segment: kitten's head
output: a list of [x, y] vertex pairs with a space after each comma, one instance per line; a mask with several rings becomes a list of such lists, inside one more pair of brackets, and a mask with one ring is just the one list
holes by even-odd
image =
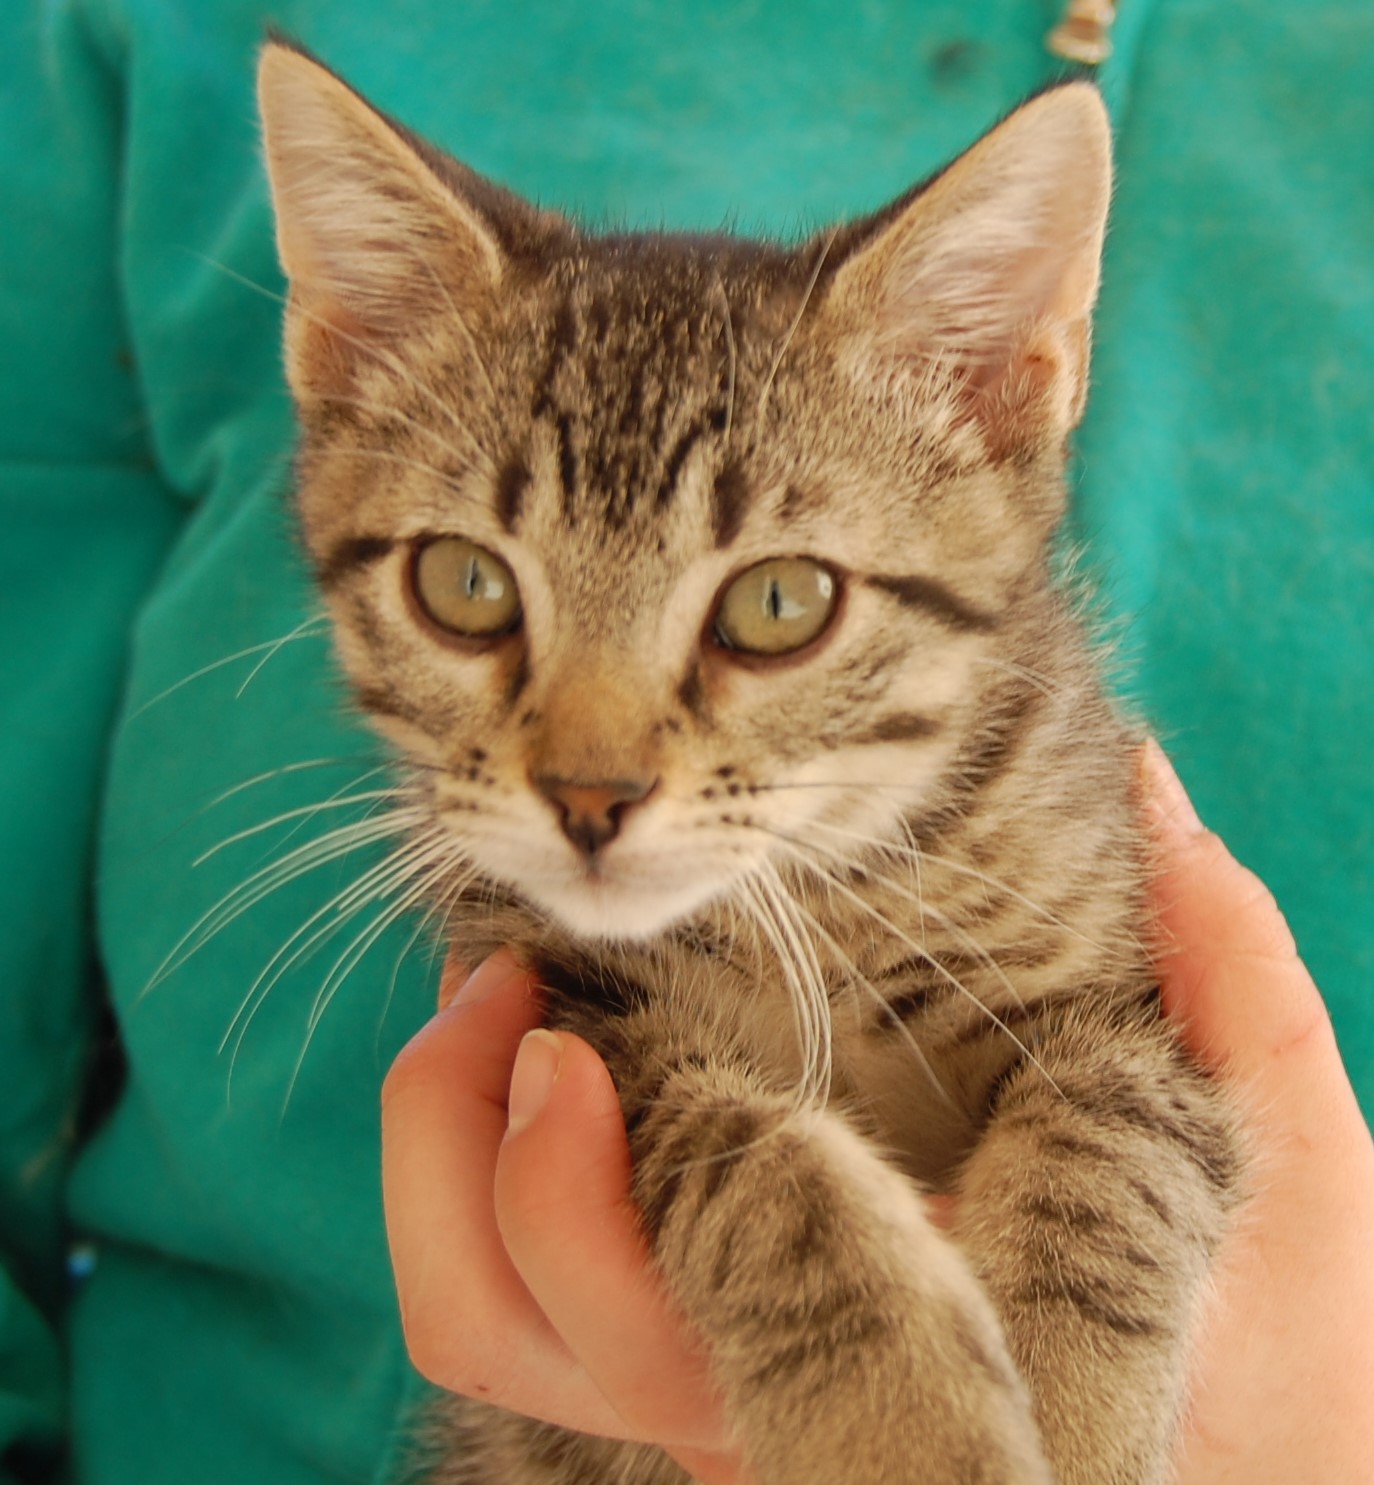
[[770, 872], [803, 852], [832, 863], [935, 805], [977, 722], [991, 657], [1003, 652], [1028, 596], [1043, 588], [1045, 546], [1061, 511], [1064, 439], [1081, 412], [1109, 180], [1106, 118], [1094, 90], [1079, 84], [1042, 94], [937, 178], [873, 217], [790, 248], [709, 236], [593, 235], [500, 189], [406, 133], [305, 54], [273, 43], [262, 56], [260, 89], [281, 256], [291, 284], [286, 360], [303, 430], [298, 496], [306, 540], [335, 616], [342, 655], [365, 709], [429, 779], [434, 815], [473, 866], [586, 936], [647, 937], [730, 889], [768, 892]]

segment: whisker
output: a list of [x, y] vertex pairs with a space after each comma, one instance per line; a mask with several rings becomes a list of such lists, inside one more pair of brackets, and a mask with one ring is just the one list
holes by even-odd
[[[298, 925], [264, 965], [250, 986], [221, 1039], [219, 1051], [223, 1052], [245, 1012], [252, 1019], [257, 1007], [284, 974], [363, 906], [385, 894], [406, 877], [411, 861], [428, 846], [424, 839], [404, 842], [327, 900]], [[328, 920], [320, 927], [310, 932], [322, 919]]]
[[1062, 1097], [1062, 1091], [1052, 1076], [1033, 1052], [998, 1014], [903, 929], [875, 906], [842, 882], [803, 849], [806, 843], [780, 831], [756, 825], [752, 828], [763, 831], [779, 841], [787, 853], [799, 866], [830, 883], [832, 888], [859, 910], [871, 918], [928, 963], [938, 976], [963, 996], [1011, 1041], [1033, 1067], [1038, 1070], [1052, 1088]]
[[[140, 705], [130, 715], [127, 721], [132, 722], [188, 685], [235, 662], [266, 651], [266, 657], [250, 672], [249, 681], [286, 644], [298, 639], [324, 638], [327, 634], [328, 614], [320, 613], [308, 617], [285, 635], [243, 648], [195, 670]], [[317, 632], [313, 626], [321, 626]]]
[[497, 394], [469, 325], [454, 300], [448, 286], [437, 272], [427, 255], [420, 252], [417, 245], [411, 240], [410, 245], [413, 255], [419, 260], [442, 295], [450, 310], [453, 324], [459, 329], [466, 340], [473, 364], [481, 376], [493, 405], [498, 403]]
[[818, 820], [810, 822], [811, 827], [822, 829], [891, 854], [921, 860], [970, 878], [1007, 895], [1051, 925], [1064, 931], [1100, 953], [1108, 953], [1107, 948], [1089, 937], [1039, 903], [1020, 892], [999, 877], [951, 857], [932, 852], [913, 843], [903, 846], [895, 842], [885, 841]]
[[189, 928], [160, 964], [136, 998], [137, 1005], [221, 931], [255, 904], [306, 872], [347, 855], [362, 846], [405, 831], [424, 820], [423, 811], [415, 808], [393, 810], [388, 815], [343, 826], [299, 847], [277, 860], [259, 869], [224, 895]]
[[[409, 791], [402, 786], [376, 790], [367, 790], [352, 794], [335, 795], [323, 801], [283, 811], [265, 820], [235, 832], [208, 848], [192, 861], [192, 869], [199, 867], [222, 851], [242, 841], [256, 836], [294, 819], [311, 819], [325, 811], [356, 806], [367, 802], [410, 797]], [[385, 764], [369, 772], [376, 773], [389, 766]]]
[[292, 304], [285, 296], [253, 280], [220, 262], [188, 249], [202, 263], [224, 274], [232, 280], [303, 317], [326, 330], [331, 336], [346, 343], [389, 371], [411, 390], [423, 397], [458, 431], [467, 432], [453, 408], [435, 391], [418, 380], [397, 356], [391, 352], [342, 330], [338, 325], [296, 303]]
[[715, 288], [721, 299], [724, 310], [724, 325], [727, 347], [728, 360], [727, 373], [727, 399], [726, 420], [723, 436], [724, 443], [728, 448], [733, 423], [736, 387], [737, 365], [737, 353], [732, 320], [732, 313], [723, 282], [717, 278]]
[[422, 836], [401, 845], [326, 902], [297, 927], [257, 974], [222, 1036], [218, 1049], [222, 1054], [232, 1038], [234, 1042], [226, 1085], [226, 1098], [231, 1099], [233, 1077], [239, 1053], [254, 1020], [278, 983], [297, 965], [306, 961], [317, 947], [337, 933], [356, 913], [402, 886], [433, 852], [434, 837]]
[[864, 990], [891, 1024], [926, 1075], [933, 1089], [948, 1107], [955, 1107], [954, 1100], [942, 1083], [929, 1059], [904, 1020], [895, 1011], [883, 995], [858, 968], [836, 939], [825, 928], [818, 918], [802, 902], [794, 900], [794, 906], [809, 919], [812, 932], [825, 943], [828, 950], [853, 984]]
[[[447, 492], [461, 499], [474, 509], [485, 509], [485, 505], [465, 491], [453, 472], [424, 460], [369, 446], [348, 446], [331, 449], [331, 456], [393, 464], [437, 477]], [[475, 462], [482, 468], [490, 469], [489, 461], [483, 456], [477, 460], [464, 459], [465, 464]], [[422, 431], [426, 431], [423, 424], [411, 423]], [[458, 450], [450, 450], [458, 458]], [[350, 399], [330, 399], [344, 402]]]
[[1053, 699], [1058, 693], [1059, 689], [1053, 681], [1042, 673], [1018, 663], [994, 656], [984, 655], [976, 655], [972, 657], [973, 663], [998, 670], [1025, 681], [1047, 697]]
[[439, 863], [381, 911], [365, 929], [353, 939], [329, 970], [312, 1005], [305, 1038], [298, 1054], [282, 1103], [281, 1118], [285, 1116], [314, 1036], [326, 1012], [340, 989], [373, 946], [387, 930], [437, 885], [452, 867], [452, 843], [439, 843], [449, 847], [440, 853]]
[[756, 423], [761, 424], [765, 407], [777, 374], [784, 358], [799, 327], [831, 248], [838, 235], [838, 228], [833, 228], [828, 234], [819, 253], [796, 314], [784, 336], [767, 374], [757, 402], [755, 415]]
[[779, 926], [793, 951], [798, 957], [799, 979], [805, 996], [803, 1009], [810, 1016], [811, 1064], [803, 1083], [807, 1101], [820, 1106], [828, 1101], [833, 1071], [833, 1030], [823, 971], [809, 936], [791, 910], [793, 905], [772, 862], [764, 861], [757, 884], [773, 907]]

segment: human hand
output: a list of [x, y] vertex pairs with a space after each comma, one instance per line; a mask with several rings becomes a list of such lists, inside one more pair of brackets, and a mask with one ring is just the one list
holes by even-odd
[[1160, 964], [1165, 1011], [1180, 1025], [1194, 1055], [1224, 1078], [1237, 1100], [1251, 1141], [1250, 1198], [1220, 1259], [1216, 1296], [1202, 1331], [1179, 1458], [1179, 1485], [1291, 1485], [1297, 1481], [1357, 1485], [1369, 1479], [1374, 1460], [1374, 1145], [1341, 1062], [1325, 1007], [1275, 903], [1263, 884], [1231, 857], [1220, 840], [1202, 827], [1162, 751], [1151, 742], [1146, 753], [1147, 810], [1161, 856], [1155, 896], [1165, 947]]
[[744, 1472], [728, 1448], [726, 1426], [706, 1365], [659, 1284], [630, 1195], [630, 1159], [619, 1100], [605, 1066], [587, 1044], [571, 1034], [541, 1031], [538, 989], [509, 953], [494, 954], [466, 982], [457, 963], [446, 964], [439, 1015], [401, 1052], [383, 1088], [384, 1183], [389, 1235], [407, 1344], [420, 1373], [446, 1389], [580, 1431], [659, 1444], [703, 1485], [744, 1485]]
[[[450, 965], [445, 988], [458, 996], [398, 1058], [384, 1092], [385, 1178], [389, 1228], [408, 1343], [418, 1368], [441, 1386], [585, 1431], [660, 1443], [704, 1485], [743, 1482], [705, 1362], [658, 1285], [629, 1197], [630, 1165], [618, 1100], [600, 1059], [575, 1036], [543, 1033], [521, 1042], [540, 1020], [535, 989], [508, 955], [497, 955], [458, 990], [459, 972]], [[1156, 899], [1167, 948], [1160, 963], [1164, 1003], [1201, 1061], [1215, 1067], [1233, 1086], [1255, 1143], [1255, 1190], [1220, 1264], [1219, 1290], [1195, 1366], [1192, 1406], [1180, 1445], [1180, 1485], [1288, 1485], [1301, 1478], [1356, 1485], [1374, 1449], [1374, 1148], [1339, 1059], [1324, 1008], [1270, 895], [1201, 827], [1161, 751], [1151, 744], [1146, 757], [1146, 806], [1161, 854]], [[558, 1069], [546, 1102], [535, 1112], [532, 1097], [556, 1051]]]

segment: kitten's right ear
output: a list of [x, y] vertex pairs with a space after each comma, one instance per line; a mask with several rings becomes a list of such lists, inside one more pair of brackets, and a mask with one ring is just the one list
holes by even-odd
[[437, 312], [473, 313], [495, 294], [507, 269], [506, 256], [489, 222], [437, 171], [420, 146], [320, 63], [293, 46], [273, 40], [262, 49], [258, 75], [258, 93], [281, 261], [291, 286], [286, 343], [287, 377], [299, 401], [346, 390], [360, 357], [380, 351], [418, 321]]

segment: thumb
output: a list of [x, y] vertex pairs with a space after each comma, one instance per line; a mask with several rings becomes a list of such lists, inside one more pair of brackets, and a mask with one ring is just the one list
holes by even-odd
[[1148, 742], [1144, 759], [1145, 805], [1158, 853], [1155, 901], [1163, 1004], [1201, 1061], [1231, 1074], [1240, 1088], [1267, 1106], [1314, 1115], [1313, 1095], [1320, 1090], [1329, 1117], [1332, 1101], [1350, 1104], [1341, 1117], [1357, 1112], [1340, 1060], [1331, 1023], [1319, 992], [1301, 961], [1290, 929], [1265, 885], [1232, 857], [1221, 840], [1201, 824], [1174, 770], [1157, 743]]
[[631, 1195], [631, 1161], [619, 1099], [607, 1069], [590, 1046], [575, 1035], [538, 1030], [524, 1037], [511, 1079], [509, 1128], [499, 1156], [495, 1183], [497, 1219], [507, 1251], [528, 1288], [562, 1338], [623, 1419], [629, 1436], [713, 1450], [724, 1445], [726, 1430], [705, 1361], [667, 1295], [644, 1238]]

